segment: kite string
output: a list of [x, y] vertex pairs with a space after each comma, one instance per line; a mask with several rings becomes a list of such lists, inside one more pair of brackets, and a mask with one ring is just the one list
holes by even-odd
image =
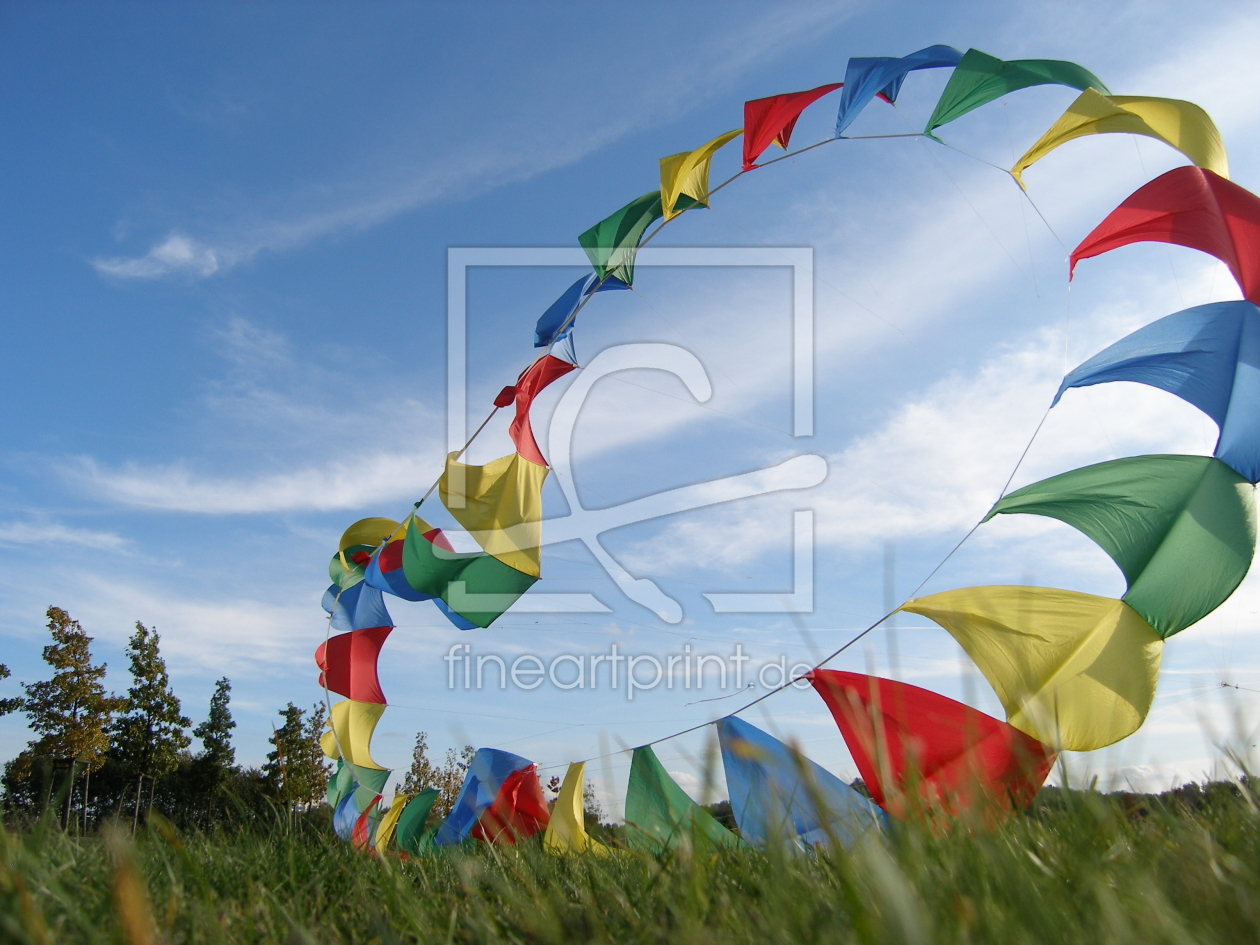
[[[706, 199], [724, 188], [753, 169], [768, 166], [839, 140], [856, 140], [921, 137], [922, 133], [857, 136], [833, 136], [763, 162], [747, 170], [742, 169], [707, 192]], [[605, 273], [584, 296], [554, 334], [542, 353], [533, 363], [549, 354], [554, 346], [572, 326], [581, 310], [613, 275], [611, 270]], [[499, 408], [496, 406], [453, 458], [457, 459], [463, 455], [486, 426]], [[645, 246], [667, 225], [683, 214], [680, 212], [664, 220], [639, 243], [634, 252]], [[413, 504], [412, 512], [420, 507], [440, 484], [443, 473], [430, 486], [419, 502]]]
[[[809, 672], [787, 680], [733, 711], [729, 715], [737, 715], [804, 679], [843, 653], [902, 609], [940, 570], [987, 519], [988, 512], [960, 538], [956, 544], [900, 604], [879, 618], [830, 654], [814, 665]], [[994, 506], [1004, 496], [1017, 474], [1050, 413], [1052, 407], [1047, 407], [1000, 491]], [[712, 724], [716, 720], [710, 720], [645, 743], [645, 746], [658, 744], [702, 729]], [[635, 749], [622, 749], [615, 752], [609, 752], [586, 759], [581, 763], [587, 763]]]
[[[613, 277], [613, 270], [608, 270], [579, 301], [577, 305], [551, 337], [542, 354], [531, 365], [549, 354], [554, 346], [573, 325], [578, 314], [608, 280]], [[766, 166], [819, 147], [842, 138], [832, 137], [762, 163], [756, 167]], [[454, 458], [458, 460], [467, 450], [500, 408], [496, 406], [477, 429], [468, 439]], [[643, 239], [635, 249], [636, 253], [674, 219], [682, 215], [681, 212], [665, 220]], [[413, 504], [412, 512], [420, 507], [440, 484], [444, 471], [430, 486], [419, 502]], [[719, 191], [746, 173], [743, 169], [707, 192], [706, 198]], [[910, 135], [895, 135], [871, 137], [910, 137]]]
[[[920, 583], [910, 595], [896, 608], [890, 611], [861, 631], [814, 666], [815, 671], [840, 655], [901, 609], [952, 557], [981, 525], [983, 518], [971, 527], [959, 541]], [[835, 136], [764, 162], [757, 167], [767, 166], [819, 147], [837, 140], [849, 140], [924, 137], [924, 133], [908, 133], [906, 134], [862, 136]], [[574, 323], [577, 315], [608, 279], [612, 277], [612, 272], [606, 272], [578, 304], [553, 335], [542, 356], [548, 355], [554, 345]], [[1003, 495], [1017, 473], [1049, 413], [1047, 408], [1001, 491]], [[735, 715], [746, 710], [798, 682], [806, 676], [799, 676], [786, 681], [729, 714]], [[639, 242], [636, 252], [651, 241], [674, 219], [683, 214], [679, 213], [665, 220]], [[499, 408], [496, 406], [478, 428], [469, 438], [456, 456], [461, 456], [484, 429]], [[653, 744], [673, 739], [705, 727], [713, 722], [704, 722], [648, 743]], [[748, 172], [742, 169], [737, 173], [710, 190], [706, 196], [711, 196]], [[1009, 171], [975, 156], [967, 154], [947, 144], [939, 139], [934, 139], [945, 146], [1005, 172], [1009, 175]], [[420, 501], [412, 508], [418, 508], [423, 501], [428, 498], [441, 481], [440, 475]], [[595, 756], [585, 760], [589, 762], [624, 752], [627, 748], [617, 752], [613, 752]], [[1059, 239], [1034, 203], [1034, 208], [1055, 237]], [[1019, 266], [1010, 255], [1006, 253], [1017, 270], [1023, 274]], [[946, 172], [946, 174], [957, 189], [958, 184]], [[330, 615], [329, 628], [332, 621]]]

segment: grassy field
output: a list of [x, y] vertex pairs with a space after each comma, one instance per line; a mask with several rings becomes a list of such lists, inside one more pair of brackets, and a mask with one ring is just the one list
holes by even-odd
[[484, 847], [400, 860], [360, 855], [314, 826], [278, 824], [273, 830], [182, 836], [157, 818], [132, 839], [126, 831], [86, 838], [68, 837], [52, 824], [0, 835], [0, 941], [31, 943], [168, 943], [629, 942], [850, 942], [1031, 943], [1040, 942], [1231, 943], [1260, 941], [1260, 816], [1248, 791], [1218, 784], [1211, 793], [1153, 799], [1047, 791], [1031, 812], [994, 831], [936, 834], [918, 825], [898, 825], [885, 839], [854, 851], [819, 854], [681, 852], [668, 857], [556, 858], [543, 853], [535, 840], [515, 849]]

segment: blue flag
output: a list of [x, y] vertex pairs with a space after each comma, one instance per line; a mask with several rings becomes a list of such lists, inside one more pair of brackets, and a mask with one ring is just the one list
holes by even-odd
[[611, 276], [601, 283], [597, 274], [591, 273], [580, 278], [563, 293], [541, 316], [536, 325], [534, 347], [545, 347], [569, 334], [574, 324], [570, 318], [585, 299], [595, 292], [630, 288], [627, 284], [618, 278]]
[[901, 58], [891, 57], [869, 57], [849, 59], [844, 80], [835, 133], [838, 138], [876, 94], [882, 93], [891, 102], [895, 101], [907, 72], [924, 69], [956, 66], [964, 55], [958, 50], [946, 45], [933, 45]]
[[872, 829], [886, 823], [886, 816], [879, 807], [828, 771], [765, 732], [734, 716], [716, 722], [732, 811], [744, 839], [761, 848], [772, 838], [787, 840], [803, 847], [836, 842], [847, 848]]
[[503, 750], [483, 748], [476, 751], [454, 806], [439, 828], [434, 841], [435, 845], [456, 845], [467, 838], [481, 816], [496, 799], [505, 779], [515, 771], [529, 767], [532, 761]]
[[1260, 309], [1248, 301], [1229, 301], [1194, 307], [1166, 316], [1128, 335], [1074, 369], [1064, 379], [1053, 401], [1056, 405], [1066, 389], [1116, 381], [1131, 381], [1168, 391], [1200, 409], [1216, 422], [1221, 433], [1213, 454], [1253, 484], [1260, 480]]

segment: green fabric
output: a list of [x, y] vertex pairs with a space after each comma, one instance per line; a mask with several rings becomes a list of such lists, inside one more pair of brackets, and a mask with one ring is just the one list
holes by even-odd
[[430, 812], [439, 795], [439, 791], [432, 788], [426, 788], [407, 802], [398, 820], [394, 835], [394, 843], [397, 849], [410, 853], [418, 853], [430, 843], [435, 830], [425, 831], [424, 826]]
[[364, 545], [352, 546], [345, 551], [346, 561], [350, 564], [349, 568], [343, 565], [341, 559], [341, 553], [335, 554], [331, 558], [329, 566], [329, 575], [332, 583], [344, 591], [364, 580], [366, 566], [350, 562], [350, 556], [359, 551], [366, 551], [370, 553], [375, 550], [374, 546]]
[[[600, 280], [615, 276], [628, 286], [633, 284], [635, 257], [646, 228], [653, 222], [663, 216], [660, 191], [653, 191], [632, 201], [580, 235], [577, 240], [586, 252]], [[703, 205], [688, 195], [681, 195], [675, 202], [674, 209], [679, 211]]]
[[335, 811], [348, 792], [354, 791], [356, 809], [362, 812], [372, 799], [381, 793], [391, 772], [387, 769], [373, 769], [348, 763], [339, 758], [334, 774], [330, 777], [326, 794], [327, 801]]
[[651, 747], [645, 746], [634, 750], [625, 804], [626, 838], [631, 848], [659, 854], [686, 842], [707, 842], [715, 846], [732, 847], [743, 845], [741, 840], [690, 798], [664, 770]]
[[354, 786], [353, 773], [349, 765], [339, 758], [334, 773], [329, 779], [326, 794], [326, 801], [335, 812], [341, 801]]
[[998, 514], [1027, 513], [1053, 517], [1077, 528], [1101, 546], [1121, 569], [1130, 587], [1123, 599], [1165, 639], [1194, 623], [1225, 601], [1246, 575], [1253, 556], [1256, 534], [1254, 488], [1222, 461], [1208, 456], [1149, 455], [1120, 459], [1074, 470], [1017, 490], [1002, 498], [986, 516], [985, 521]]
[[409, 525], [402, 555], [404, 576], [412, 588], [422, 593], [441, 598], [455, 613], [477, 626], [487, 628], [537, 581], [536, 577], [522, 573], [484, 552], [464, 553], [451, 553], [438, 548], [424, 537], [413, 518]]
[[955, 68], [925, 128], [925, 133], [930, 134], [937, 127], [954, 120], [966, 113], [1013, 91], [1042, 84], [1057, 84], [1081, 90], [1092, 87], [1105, 95], [1110, 94], [1105, 85], [1088, 70], [1072, 62], [1040, 59], [1004, 61], [970, 48]]

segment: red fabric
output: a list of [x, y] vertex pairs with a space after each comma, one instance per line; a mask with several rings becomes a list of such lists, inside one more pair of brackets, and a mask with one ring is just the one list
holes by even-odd
[[745, 102], [744, 109], [743, 170], [750, 170], [756, 166], [754, 162], [773, 142], [786, 149], [796, 122], [803, 110], [820, 97], [841, 87], [844, 83], [834, 83], [806, 91], [782, 94]]
[[392, 625], [352, 631], [335, 635], [319, 646], [315, 653], [315, 660], [321, 671], [320, 684], [330, 690], [355, 701], [379, 704], [387, 704], [378, 679], [377, 663], [381, 647], [392, 630]]
[[511, 845], [546, 828], [549, 822], [549, 810], [537, 776], [537, 765], [532, 765], [512, 772], [504, 781], [493, 803], [482, 814], [470, 832], [471, 837], [493, 843]]
[[1117, 207], [1076, 248], [1070, 258], [1070, 279], [1077, 261], [1138, 241], [1158, 241], [1194, 248], [1216, 257], [1227, 265], [1249, 302], [1260, 303], [1260, 197], [1212, 172], [1192, 165], [1174, 169], [1141, 187]]
[[[380, 552], [378, 561], [380, 570], [384, 573], [392, 572], [402, 568], [402, 555], [405, 539], [401, 538], [388, 543]], [[434, 528], [422, 535], [430, 542], [446, 551], [454, 553], [453, 547], [440, 528]]]
[[527, 460], [543, 466], [547, 464], [534, 438], [529, 416], [530, 408], [535, 397], [551, 383], [575, 369], [576, 365], [548, 354], [539, 359], [523, 372], [517, 382], [515, 399], [516, 415], [509, 428], [509, 432], [518, 452]]
[[1005, 723], [928, 690], [887, 679], [840, 671], [816, 670], [807, 677], [831, 710], [871, 796], [889, 813], [903, 819], [907, 814], [906, 795], [917, 785], [919, 804], [954, 817], [968, 810], [994, 821], [1029, 804], [1052, 768], [1056, 756], [1045, 745]]
[[509, 406], [515, 399], [518, 389], [514, 386], [505, 386], [496, 397], [493, 404], [497, 408], [501, 408]]
[[368, 814], [379, 800], [381, 796], [377, 797], [359, 817], [356, 821], [351, 834], [351, 843], [355, 849], [362, 850], [367, 848], [371, 840], [370, 826]]

